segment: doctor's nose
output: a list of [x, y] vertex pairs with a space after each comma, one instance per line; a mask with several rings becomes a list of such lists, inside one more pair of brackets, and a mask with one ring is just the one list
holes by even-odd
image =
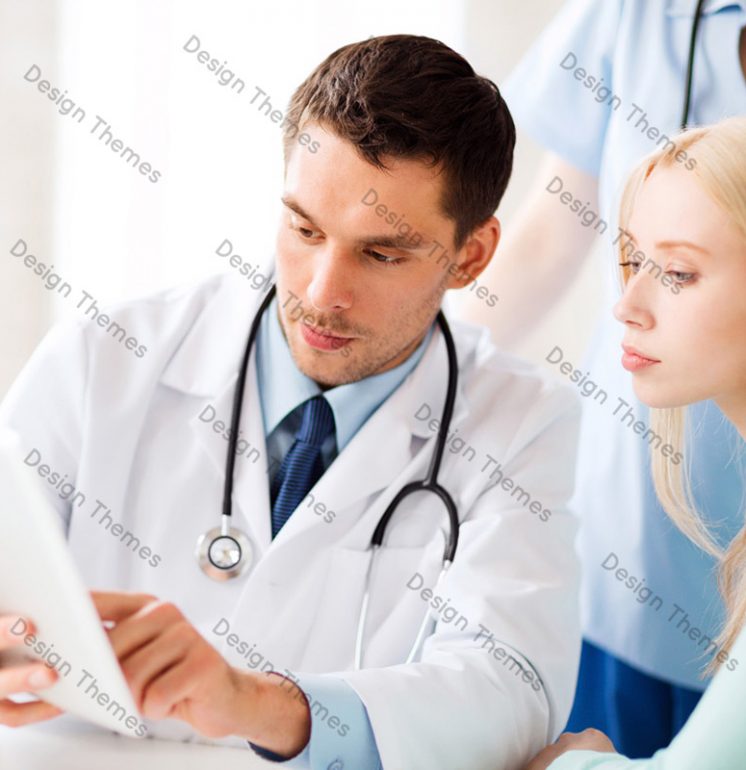
[[338, 251], [327, 250], [326, 252], [317, 256], [313, 263], [311, 279], [307, 289], [307, 297], [317, 311], [324, 312], [346, 310], [352, 306], [354, 280], [350, 273], [349, 264]]
[[615, 318], [623, 324], [640, 329], [650, 329], [654, 324], [654, 319], [650, 307], [651, 291], [655, 288], [649, 285], [652, 281], [651, 276], [641, 273], [630, 276], [625, 286], [622, 296], [614, 306], [613, 311]]

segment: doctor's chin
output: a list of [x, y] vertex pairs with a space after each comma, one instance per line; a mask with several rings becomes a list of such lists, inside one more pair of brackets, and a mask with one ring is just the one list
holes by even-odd
[[[129, 696], [150, 741], [228, 747], [245, 754], [246, 766], [411, 770], [520, 770], [563, 730], [571, 709], [581, 647], [576, 517], [570, 512], [580, 411], [578, 395], [543, 369], [498, 349], [486, 327], [460, 320], [449, 310], [451, 297], [469, 295], [491, 311], [500, 302], [482, 275], [499, 246], [501, 226], [495, 215], [512, 173], [516, 128], [498, 87], [447, 45], [428, 37], [402, 34], [367, 38], [332, 51], [298, 86], [273, 122], [284, 159], [274, 253], [252, 256], [239, 236], [214, 235], [221, 273], [116, 303], [86, 303], [48, 332], [0, 404], [0, 428], [17, 436], [18, 453], [0, 457], [10, 475], [34, 486], [64, 538], [47, 544], [61, 565], [59, 579], [37, 564], [48, 599], [18, 607], [22, 578], [13, 568], [0, 592], [0, 616], [24, 617], [68, 660], [63, 618], [80, 617], [80, 640], [101, 653], [89, 665], [108, 701], [95, 701], [59, 668], [55, 684], [38, 696], [66, 712], [63, 720], [85, 720], [111, 730], [112, 702]], [[11, 258], [41, 278], [48, 269], [28, 238]], [[192, 67], [214, 71], [223, 57], [195, 48], [194, 34], [182, 55]], [[260, 112], [263, 98], [239, 90], [234, 72], [225, 90]], [[55, 284], [58, 302], [75, 304], [81, 289], [71, 281]], [[40, 718], [27, 710], [15, 716], [22, 733]], [[15, 665], [0, 659], [0, 677]]]

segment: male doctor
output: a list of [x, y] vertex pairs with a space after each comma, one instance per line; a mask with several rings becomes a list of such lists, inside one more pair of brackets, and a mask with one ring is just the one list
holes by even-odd
[[[447, 46], [429, 38], [395, 34], [345, 46], [328, 57], [294, 93], [284, 124], [285, 182], [275, 264], [276, 294], [264, 315], [247, 374], [236, 459], [232, 525], [245, 533], [253, 554], [249, 570], [231, 581], [212, 581], [194, 560], [198, 536], [219, 524], [231, 409], [248, 330], [267, 289], [237, 272], [114, 307], [108, 314], [129, 335], [148, 342], [147, 356], [139, 358], [89, 319], [62, 324], [46, 337], [0, 407], [0, 425], [19, 432], [29, 466], [48, 468], [41, 481], [65, 524], [70, 548], [93, 595], [115, 651], [151, 735], [191, 740], [202, 736], [300, 767], [409, 770], [517, 768], [558, 735], [571, 706], [579, 653], [575, 520], [565, 507], [572, 488], [578, 414], [576, 396], [527, 364], [497, 352], [483, 327], [452, 323], [459, 367], [456, 403], [439, 478], [459, 508], [460, 540], [452, 568], [436, 586], [449, 524], [437, 496], [422, 491], [405, 499], [390, 522], [373, 574], [360, 671], [354, 665], [356, 635], [375, 526], [400, 487], [427, 474], [446, 393], [448, 364], [443, 334], [435, 319], [446, 289], [465, 288], [495, 304], [477, 279], [495, 252], [501, 230], [494, 214], [509, 179], [515, 135], [511, 117], [496, 87]], [[6, 696], [45, 685], [27, 678], [32, 671], [53, 672], [37, 664], [0, 670], [0, 722], [19, 726], [59, 713], [46, 703], [15, 705]], [[411, 663], [405, 662], [426, 612], [433, 628]], [[51, 473], [74, 483], [76, 495], [63, 496]], [[1, 633], [3, 647], [21, 642]]]

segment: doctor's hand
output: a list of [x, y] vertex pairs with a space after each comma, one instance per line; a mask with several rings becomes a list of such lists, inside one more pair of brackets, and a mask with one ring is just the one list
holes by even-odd
[[234, 668], [208, 643], [175, 606], [150, 595], [113, 592], [91, 592], [92, 597], [101, 619], [115, 624], [107, 633], [136, 703], [143, 716], [153, 719], [173, 718], [185, 721], [201, 734], [213, 738], [235, 735], [285, 757], [293, 756], [302, 750], [310, 737], [310, 713], [306, 699], [299, 688], [286, 678]]
[[[54, 669], [41, 662], [11, 664], [3, 662], [0, 666], [0, 724], [11, 727], [17, 727], [28, 724], [47, 720], [63, 713], [61, 709], [43, 701], [19, 704], [9, 700], [9, 696], [24, 693], [35, 693], [50, 686], [57, 680], [58, 676]], [[36, 630], [30, 620], [16, 616], [0, 616], [0, 654], [6, 653], [14, 648], [23, 647], [24, 638], [29, 634], [34, 634]]]
[[548, 746], [536, 755], [524, 770], [547, 770], [553, 761], [566, 752], [572, 750], [584, 750], [615, 753], [615, 746], [603, 732], [592, 728], [589, 728], [580, 733], [563, 733], [555, 743]]

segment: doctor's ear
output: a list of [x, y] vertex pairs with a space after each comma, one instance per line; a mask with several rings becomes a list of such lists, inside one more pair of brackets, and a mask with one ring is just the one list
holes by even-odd
[[455, 289], [462, 288], [468, 285], [485, 270], [495, 252], [501, 236], [501, 228], [500, 223], [496, 216], [492, 216], [473, 230], [462, 247], [456, 254], [448, 268], [450, 275], [446, 288]]

